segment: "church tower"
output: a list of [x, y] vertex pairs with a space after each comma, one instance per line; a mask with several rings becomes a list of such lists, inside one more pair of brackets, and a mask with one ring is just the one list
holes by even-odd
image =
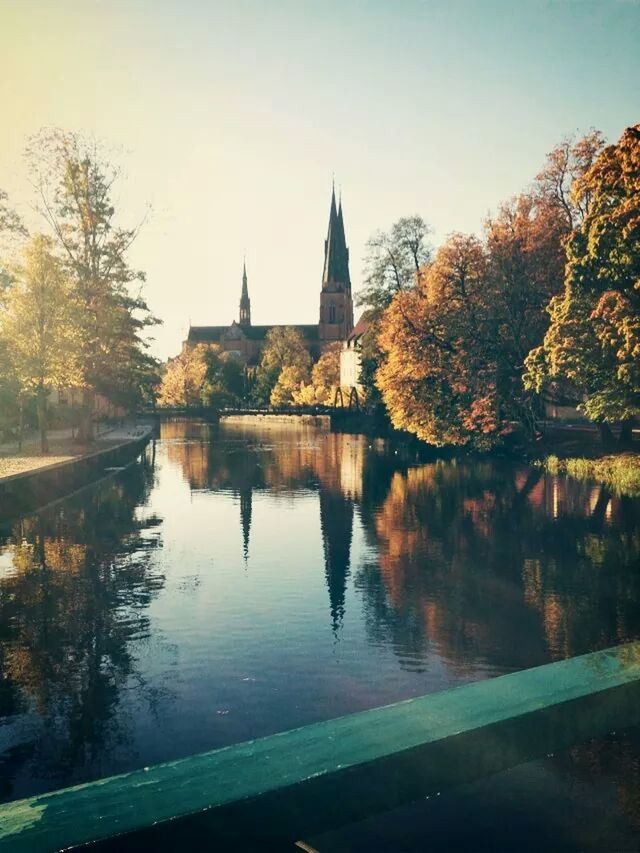
[[333, 187], [327, 238], [325, 242], [324, 264], [320, 302], [319, 335], [321, 342], [344, 341], [353, 329], [353, 307], [349, 269], [349, 252], [346, 243], [341, 199], [338, 207], [336, 207], [335, 190]]
[[250, 301], [248, 293], [248, 289], [246, 267], [246, 260], [243, 264], [242, 288], [240, 304], [239, 325], [242, 326], [251, 326], [250, 307]]

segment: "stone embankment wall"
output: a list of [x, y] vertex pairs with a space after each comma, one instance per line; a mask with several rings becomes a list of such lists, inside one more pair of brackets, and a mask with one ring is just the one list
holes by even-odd
[[147, 444], [153, 433], [150, 429], [140, 436], [67, 461], [6, 477], [0, 480], [0, 520], [4, 521], [17, 515], [33, 510], [67, 494], [103, 475], [107, 468], [125, 465], [137, 456]]

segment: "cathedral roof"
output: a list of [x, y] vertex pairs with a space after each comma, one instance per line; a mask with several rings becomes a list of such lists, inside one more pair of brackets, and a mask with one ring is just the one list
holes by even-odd
[[[218, 343], [224, 334], [231, 328], [231, 324], [226, 326], [190, 326], [187, 341], [192, 344], [199, 343]], [[287, 328], [287, 325], [279, 324], [269, 325], [238, 327], [242, 331], [242, 335], [250, 340], [261, 341], [265, 339], [269, 331], [274, 328]], [[319, 333], [317, 324], [294, 325], [293, 327], [299, 331], [306, 341], [317, 341]]]

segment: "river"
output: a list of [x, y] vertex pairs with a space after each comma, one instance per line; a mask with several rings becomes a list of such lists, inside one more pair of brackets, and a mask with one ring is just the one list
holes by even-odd
[[[523, 465], [483, 459], [424, 460], [383, 440], [298, 426], [175, 421], [163, 423], [160, 437], [139, 462], [58, 503], [0, 529], [0, 798], [5, 801], [199, 752], [308, 723], [552, 661], [640, 638], [640, 501]], [[630, 729], [327, 836], [326, 850], [422, 850], [429, 835], [429, 849], [636, 849], [640, 841], [640, 736]]]

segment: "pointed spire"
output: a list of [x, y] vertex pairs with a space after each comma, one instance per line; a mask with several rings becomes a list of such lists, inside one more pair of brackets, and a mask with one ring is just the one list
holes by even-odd
[[325, 579], [329, 596], [329, 603], [332, 631], [336, 636], [344, 617], [347, 580], [350, 573], [350, 556], [353, 532], [353, 503], [341, 494], [340, 490], [327, 488], [321, 485], [319, 491], [320, 522], [323, 546], [325, 569]]
[[332, 193], [328, 231], [325, 243], [325, 258], [323, 274], [323, 286], [330, 282], [341, 284], [349, 289], [351, 285], [348, 265], [349, 257], [346, 241], [343, 218], [341, 196], [339, 210], [336, 205], [335, 184], [332, 181]]
[[242, 289], [241, 293], [239, 326], [251, 326], [250, 309], [250, 301], [248, 293], [248, 283], [246, 269], [246, 257], [243, 261]]

